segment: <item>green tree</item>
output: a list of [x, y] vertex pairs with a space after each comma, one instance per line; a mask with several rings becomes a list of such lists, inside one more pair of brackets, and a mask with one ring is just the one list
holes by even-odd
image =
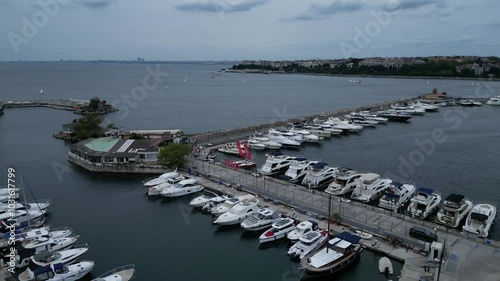
[[131, 133], [129, 138], [132, 139], [139, 139], [137, 140], [141, 139], [145, 139], [144, 138], [141, 134], [138, 134], [134, 132], [132, 133]]
[[91, 99], [90, 100], [89, 104], [89, 108], [92, 112], [93, 111], [97, 110], [99, 106], [100, 98], [96, 96]]
[[104, 133], [101, 127], [102, 122], [102, 118], [98, 117], [97, 114], [89, 114], [77, 120], [76, 119], [75, 131], [76, 137], [81, 140], [92, 138], [102, 137]]
[[185, 144], [179, 143], [171, 143], [161, 148], [159, 154], [158, 158], [160, 163], [165, 166], [169, 168], [179, 168], [185, 165], [187, 155], [191, 152], [190, 146]]

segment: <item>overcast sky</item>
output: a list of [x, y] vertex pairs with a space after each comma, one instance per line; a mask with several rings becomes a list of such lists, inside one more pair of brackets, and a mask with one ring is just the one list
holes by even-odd
[[[500, 20], [498, 16], [500, 1], [495, 0], [250, 0], [0, 0], [0, 60], [119, 59], [134, 59], [141, 56], [148, 60], [189, 60], [294, 59], [330, 58], [385, 56], [480, 55], [500, 55]], [[52, 3], [49, 9], [43, 9], [39, 3]]]

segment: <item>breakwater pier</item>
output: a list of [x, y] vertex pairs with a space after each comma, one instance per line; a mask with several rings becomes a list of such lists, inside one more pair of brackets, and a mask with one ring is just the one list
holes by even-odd
[[[11, 108], [50, 108], [58, 110], [62, 110], [71, 111], [77, 114], [86, 114], [90, 101], [86, 100], [68, 99], [56, 99], [52, 100], [48, 99], [43, 99], [41, 100], [19, 101], [20, 100], [15, 101], [11, 100], [4, 103], [4, 106], [6, 109]], [[92, 112], [99, 114], [105, 114], [116, 111], [118, 110], [110, 105], [107, 105], [104, 101], [103, 105], [102, 102], [97, 109]]]

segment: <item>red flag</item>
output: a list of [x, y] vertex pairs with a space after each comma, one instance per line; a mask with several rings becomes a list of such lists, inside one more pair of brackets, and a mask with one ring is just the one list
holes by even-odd
[[245, 158], [242, 150], [241, 147], [239, 140], [237, 140], [236, 143], [237, 148], [240, 156], [241, 158]]
[[246, 141], [244, 144], [244, 147], [247, 159], [250, 160], [251, 160], [250, 152], [249, 151], [248, 144]]

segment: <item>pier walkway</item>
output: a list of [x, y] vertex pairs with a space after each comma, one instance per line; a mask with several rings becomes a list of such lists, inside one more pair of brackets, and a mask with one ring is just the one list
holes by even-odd
[[[339, 197], [332, 196], [332, 203], [332, 213], [339, 213], [343, 224], [362, 229], [376, 235], [382, 239], [390, 236], [398, 238], [416, 250], [425, 248], [424, 243], [412, 238], [408, 234], [410, 228], [415, 225], [421, 225], [431, 229], [435, 228], [440, 241], [445, 243], [445, 257], [441, 267], [440, 280], [471, 280], [498, 281], [500, 274], [500, 242], [480, 239], [471, 234], [462, 233], [454, 229], [449, 229], [430, 222], [415, 219], [373, 206], [352, 201], [348, 203], [333, 199]], [[230, 169], [217, 164], [212, 164], [198, 160], [191, 160], [191, 166], [193, 172], [202, 176], [206, 179], [211, 179], [210, 184], [217, 186], [219, 181], [223, 184], [255, 194], [273, 204], [287, 206], [294, 212], [320, 220], [328, 217], [328, 194], [288, 183], [269, 177], [262, 177], [243, 171]], [[406, 261], [400, 280], [419, 280], [420, 276], [425, 275], [423, 268], [427, 263], [427, 258], [416, 254], [406, 254], [414, 252], [394, 248], [386, 245], [374, 248], [394, 258]], [[373, 246], [364, 245], [369, 248]]]

